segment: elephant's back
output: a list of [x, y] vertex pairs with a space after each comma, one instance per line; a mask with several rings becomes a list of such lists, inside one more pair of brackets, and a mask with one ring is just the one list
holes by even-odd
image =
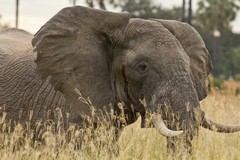
[[[43, 81], [40, 79], [36, 73], [36, 65], [34, 61], [36, 56], [32, 49], [31, 43], [32, 35], [27, 33], [20, 33], [24, 31], [16, 31], [18, 35], [13, 35], [14, 31], [11, 33], [6, 33], [10, 31], [0, 31], [0, 65], [0, 85], [0, 107], [3, 107], [7, 113], [9, 118], [16, 120], [20, 117], [21, 120], [25, 120], [29, 118], [29, 112], [33, 111], [32, 121], [35, 122], [40, 119], [45, 119], [48, 114], [48, 110], [54, 110], [57, 108], [64, 108], [66, 103], [65, 99], [61, 93], [57, 91], [50, 85], [49, 80]], [[2, 111], [0, 109], [0, 116]], [[5, 36], [7, 35], [11, 37]]]
[[0, 105], [15, 101], [13, 98], [15, 98], [16, 100], [15, 93], [19, 94], [18, 92], [23, 89], [23, 86], [33, 80], [36, 75], [34, 75], [34, 69], [37, 67], [34, 63], [34, 59], [35, 55], [32, 51], [31, 43], [32, 35], [29, 33], [18, 29], [12, 28], [8, 29], [4, 29], [0, 30], [0, 89], [1, 87], [0, 94]]
[[0, 69], [4, 67], [9, 62], [19, 57], [21, 57], [25, 54], [32, 54], [32, 48], [31, 41], [33, 37], [33, 35], [23, 30], [14, 28], [10, 28], [6, 29], [1, 29], [0, 32]]

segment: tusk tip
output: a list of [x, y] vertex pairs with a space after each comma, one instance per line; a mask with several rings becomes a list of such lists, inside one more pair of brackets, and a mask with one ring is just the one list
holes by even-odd
[[152, 121], [153, 119], [153, 123], [155, 127], [159, 130], [160, 134], [164, 135], [162, 136], [171, 137], [178, 136], [183, 133], [182, 129], [181, 131], [175, 131], [168, 129], [164, 122], [163, 121], [160, 115], [154, 115]]

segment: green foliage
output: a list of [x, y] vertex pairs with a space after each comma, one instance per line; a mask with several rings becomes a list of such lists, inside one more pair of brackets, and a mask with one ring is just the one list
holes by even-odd
[[198, 2], [198, 7], [196, 15], [197, 21], [207, 29], [207, 30], [212, 32], [212, 33], [216, 30], [221, 30], [224, 28], [229, 28], [230, 26], [230, 22], [234, 20], [236, 16], [237, 11], [239, 10], [239, 6], [237, 2], [238, 0], [202, 0]]
[[240, 81], [240, 73], [238, 73], [237, 75], [236, 73], [235, 79], [236, 81]]
[[[195, 15], [195, 23], [198, 27], [198, 30], [202, 36], [205, 42], [213, 61], [214, 68], [213, 72], [214, 76], [220, 77], [225, 79], [231, 77], [235, 77], [235, 74], [240, 73], [239, 66], [240, 68], [239, 57], [240, 54], [237, 48], [240, 47], [239, 40], [240, 42], [240, 35], [233, 33], [231, 29], [230, 23], [236, 18], [236, 14], [240, 7], [238, 1], [238, 0], [202, 0], [198, 2], [198, 7], [197, 11]], [[219, 32], [219, 35], [216, 35], [216, 32]]]
[[[96, 3], [101, 9], [106, 9], [106, 4], [109, 4], [116, 8], [121, 8], [122, 11], [126, 11], [130, 12], [132, 18], [155, 18], [168, 19], [181, 20], [182, 11], [181, 7], [175, 7], [171, 9], [165, 9], [160, 6], [162, 5], [155, 5], [153, 4], [153, 0], [108, 0], [110, 1], [104, 0], [85, 0], [85, 3], [90, 7], [91, 7], [95, 8]], [[74, 0], [70, 0], [72, 1]]]
[[181, 20], [181, 7], [175, 7], [171, 9], [165, 9], [160, 5], [154, 5], [152, 0], [134, 0], [136, 1], [130, 0], [113, 0], [112, 3], [115, 7], [120, 7], [122, 11], [126, 11], [130, 12], [132, 18], [155, 18], [168, 19]]
[[217, 89], [218, 90], [224, 90], [224, 80], [221, 79], [217, 77], [215, 77], [211, 75], [209, 75], [207, 81], [208, 79], [208, 87], [207, 85], [208, 89], [209, 93], [210, 92]]
[[235, 74], [236, 75], [240, 73], [240, 47], [237, 48], [233, 48], [229, 50], [230, 58], [227, 60], [229, 61], [228, 64], [229, 71], [231, 72], [231, 76], [232, 75], [236, 78]]
[[236, 78], [236, 74], [240, 74], [240, 45], [240, 34], [234, 33], [229, 29], [227, 28], [221, 30], [221, 36], [219, 37], [215, 37], [211, 35], [207, 29], [198, 25], [194, 25], [194, 26], [198, 31], [203, 38], [204, 41], [207, 47], [212, 59], [214, 67], [213, 71], [213, 75], [217, 77], [220, 77], [224, 79], [228, 79], [230, 77]]
[[215, 77], [213, 79], [213, 86], [215, 89], [224, 90], [224, 81], [222, 79]]
[[[233, 77], [235, 77], [235, 75], [240, 73], [240, 43], [239, 45], [240, 38], [240, 34], [233, 34], [232, 32], [228, 32], [224, 31], [226, 32], [222, 32], [222, 36], [218, 38], [217, 52], [215, 58], [216, 67], [218, 67], [218, 73], [215, 75], [219, 76], [220, 74], [224, 74], [226, 78]], [[216, 61], [217, 59], [217, 63]]]
[[221, 79], [217, 77], [215, 77], [211, 75], [209, 75], [208, 78], [208, 84], [207, 88], [208, 86], [208, 91], [210, 91], [211, 93], [211, 91], [216, 89], [219, 90], [224, 90], [225, 89], [224, 86], [224, 80]]

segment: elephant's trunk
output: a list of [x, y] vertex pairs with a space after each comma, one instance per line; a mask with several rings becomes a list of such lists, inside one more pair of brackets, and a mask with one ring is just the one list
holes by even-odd
[[[167, 141], [168, 148], [171, 148], [175, 150], [177, 146], [181, 146], [186, 149], [190, 149], [192, 145], [191, 142], [193, 140], [194, 136], [198, 134], [198, 129], [201, 123], [203, 115], [203, 112], [200, 110], [198, 98], [196, 91], [190, 77], [178, 76], [173, 76], [176, 78], [168, 80], [168, 81], [154, 92], [157, 98], [155, 105], [152, 105], [153, 107], [154, 110], [160, 110], [163, 119], [166, 120], [167, 127], [172, 130], [181, 130], [184, 132], [180, 136], [174, 137], [169, 137]], [[154, 107], [158, 106], [156, 109]]]
[[[198, 97], [196, 92], [191, 82], [184, 81], [186, 82], [183, 84], [171, 93], [172, 95], [172, 99], [173, 99], [171, 103], [173, 112], [175, 114], [179, 114], [174, 118], [179, 119], [179, 122], [184, 124], [180, 124], [180, 129], [185, 130], [187, 130], [193, 133], [199, 129], [196, 129], [200, 126], [201, 126], [212, 131], [223, 133], [229, 133], [238, 132], [240, 131], [240, 127], [239, 125], [233, 126], [235, 125], [225, 125], [214, 122], [206, 118], [205, 115], [204, 111], [200, 108], [200, 105], [198, 101]], [[177, 129], [176, 126], [171, 128], [172, 129]], [[183, 81], [188, 79], [182, 79], [182, 81]], [[172, 120], [169, 121], [172, 122]]]
[[[170, 109], [173, 115], [167, 115], [168, 119], [170, 118], [180, 123], [179, 124], [179, 126], [175, 126], [178, 125], [178, 124], [170, 124], [170, 126], [172, 125], [176, 127], [179, 127], [179, 129], [187, 130], [191, 129], [196, 130], [193, 128], [197, 128], [200, 126], [198, 125], [202, 123], [203, 114], [204, 115], [200, 107], [197, 94], [195, 88], [194, 88], [192, 83], [189, 79], [189, 78], [184, 77], [179, 79], [174, 83], [177, 83], [175, 88], [170, 94], [171, 99], [169, 100], [170, 102]], [[175, 122], [171, 120], [170, 120], [170, 122]]]
[[[171, 82], [168, 82], [166, 89], [168, 94], [164, 96], [160, 95], [160, 99], [158, 103], [163, 104], [161, 108], [162, 115], [164, 120], [165, 120], [168, 127], [173, 130], [183, 130], [183, 132], [180, 136], [167, 138], [167, 146], [170, 150], [180, 152], [184, 151], [190, 153], [192, 150], [192, 141], [197, 134], [204, 115], [200, 107], [198, 97], [195, 89], [190, 77], [177, 76], [179, 77], [175, 79], [171, 79]], [[172, 83], [173, 87], [169, 87]]]

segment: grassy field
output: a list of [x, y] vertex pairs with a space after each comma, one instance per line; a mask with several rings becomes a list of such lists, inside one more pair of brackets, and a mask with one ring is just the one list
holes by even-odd
[[[166, 139], [162, 136], [154, 129], [140, 129], [140, 120], [139, 120], [132, 125], [125, 128], [117, 144], [112, 143], [113, 136], [110, 131], [100, 128], [96, 132], [96, 138], [92, 139], [87, 136], [88, 134], [84, 133], [85, 136], [78, 136], [82, 134], [81, 130], [75, 130], [74, 128], [70, 128], [68, 132], [72, 133], [71, 141], [67, 142], [62, 133], [51, 134], [50, 130], [43, 133], [44, 141], [40, 141], [34, 144], [33, 145], [31, 140], [32, 138], [31, 130], [29, 130], [27, 135], [25, 135], [21, 126], [17, 126], [14, 132], [7, 132], [7, 126], [1, 129], [5, 131], [0, 131], [0, 160], [39, 159], [45, 160], [58, 159], [62, 160], [71, 159], [81, 159], [86, 160], [90, 159], [103, 160], [115, 159], [120, 160], [163, 160], [167, 159]], [[217, 133], [201, 128], [199, 137], [194, 142], [193, 147], [194, 145], [193, 159], [200, 160], [240, 160], [240, 133], [226, 134]], [[218, 94], [214, 95], [210, 95], [201, 103], [201, 107], [205, 112], [207, 117], [217, 122], [225, 124], [240, 124], [240, 98], [232, 96], [226, 96]], [[79, 137], [83, 138], [85, 142], [82, 145], [82, 149], [76, 149]], [[119, 153], [117, 157], [115, 154], [117, 151], [119, 147]]]

